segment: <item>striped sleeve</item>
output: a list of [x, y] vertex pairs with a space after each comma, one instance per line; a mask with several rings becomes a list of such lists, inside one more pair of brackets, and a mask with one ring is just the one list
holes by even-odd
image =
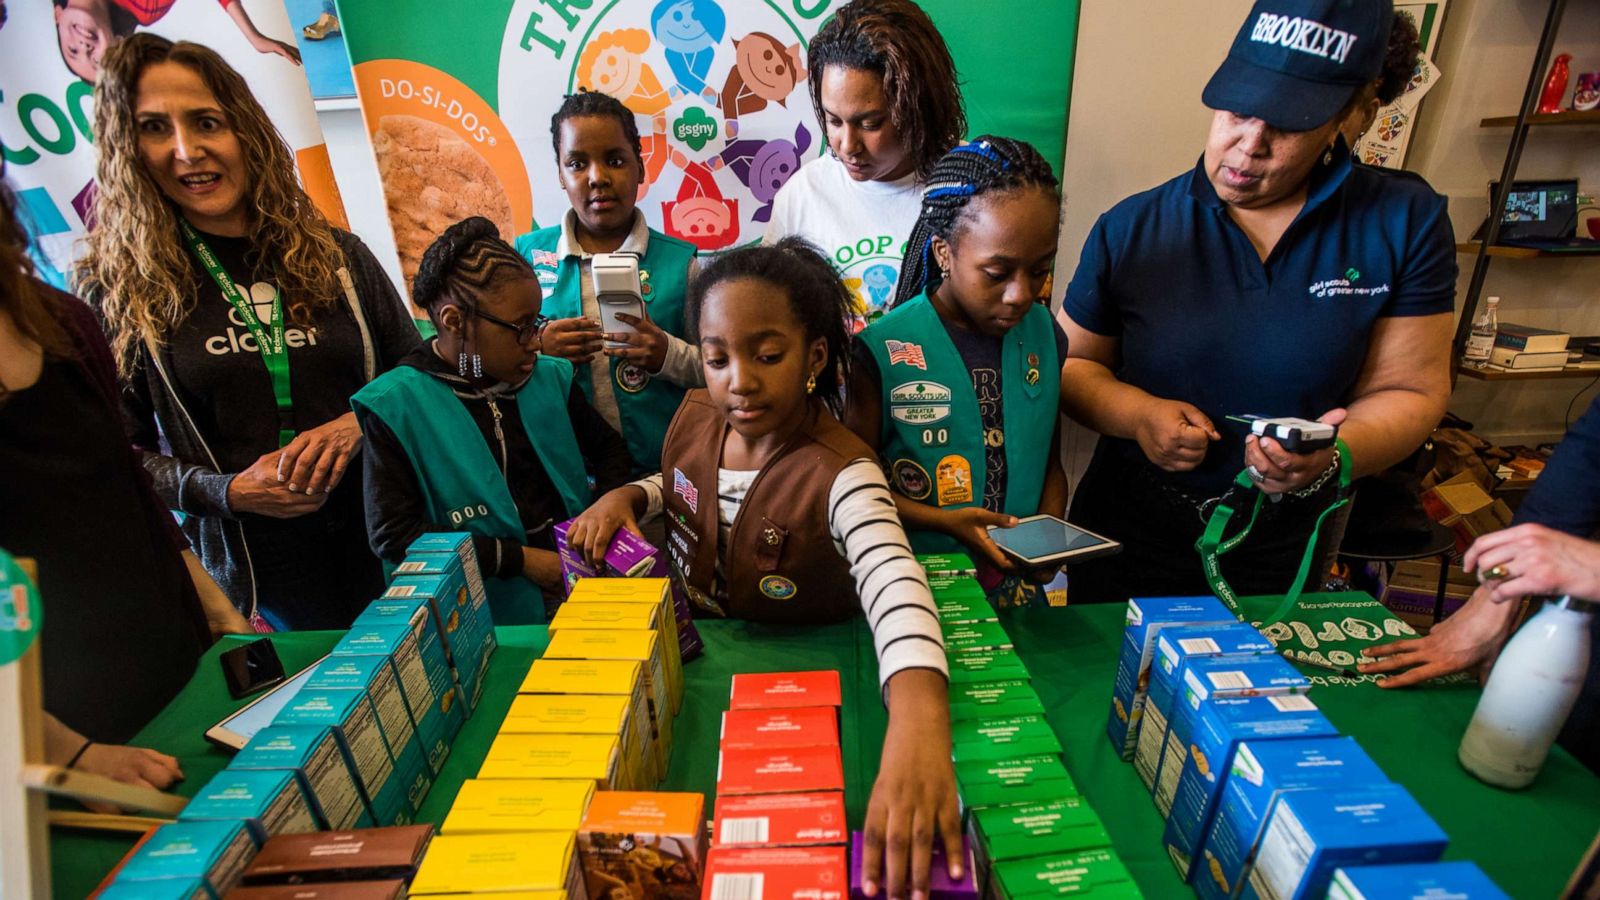
[[848, 560], [867, 621], [872, 630], [882, 686], [898, 671], [913, 668], [931, 669], [949, 675], [935, 606], [923, 570], [916, 562], [881, 469], [872, 459], [855, 460], [838, 473], [829, 494], [829, 527], [837, 548]]

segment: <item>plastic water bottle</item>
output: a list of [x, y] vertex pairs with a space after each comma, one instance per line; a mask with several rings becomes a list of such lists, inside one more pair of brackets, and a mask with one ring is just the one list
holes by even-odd
[[1481, 781], [1510, 789], [1524, 788], [1535, 780], [1551, 747], [1576, 702], [1584, 682], [1590, 651], [1590, 622], [1594, 607], [1585, 601], [1564, 597], [1551, 601], [1510, 639], [1495, 665], [1458, 751], [1461, 764]]
[[1475, 365], [1488, 365], [1498, 329], [1498, 321], [1497, 310], [1500, 298], [1495, 295], [1487, 298], [1484, 310], [1473, 323], [1469, 338], [1464, 349], [1464, 362]]

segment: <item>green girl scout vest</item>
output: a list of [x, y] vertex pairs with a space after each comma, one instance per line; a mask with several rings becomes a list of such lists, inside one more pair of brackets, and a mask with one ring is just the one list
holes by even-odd
[[[652, 375], [626, 361], [608, 358], [621, 424], [636, 476], [659, 471], [661, 452], [666, 430], [685, 393], [684, 389]], [[692, 245], [650, 229], [647, 249], [640, 262], [642, 296], [650, 319], [663, 330], [682, 339], [684, 332], [684, 305], [689, 267], [697, 251]], [[561, 227], [552, 226], [518, 237], [514, 249], [533, 265], [544, 293], [542, 312], [552, 319], [582, 316], [579, 258], [560, 256]], [[586, 396], [593, 402], [591, 377], [587, 365], [579, 367], [578, 381]]]
[[[921, 293], [892, 310], [858, 335], [877, 361], [883, 391], [880, 458], [886, 463], [892, 487], [907, 498], [945, 509], [981, 505], [985, 492], [985, 433], [970, 372], [950, 338], [930, 298]], [[1020, 517], [1037, 513], [1058, 415], [1059, 364], [1050, 311], [1036, 304], [1003, 339], [1002, 361], [1003, 438], [1007, 469], [1003, 512]], [[913, 531], [908, 534], [917, 553], [953, 552], [963, 549], [955, 540], [937, 532]]]
[[[524, 542], [526, 532], [495, 457], [470, 414], [446, 384], [410, 366], [398, 366], [371, 382], [352, 398], [352, 406], [361, 422], [374, 415], [397, 436], [411, 460], [431, 522], [480, 536]], [[516, 398], [523, 428], [560, 494], [569, 517], [587, 508], [591, 499], [584, 462], [566, 408], [573, 377], [573, 366], [564, 360], [541, 356]], [[508, 578], [485, 577], [493, 618], [497, 625], [539, 624], [545, 620], [543, 596], [539, 587], [520, 576]]]

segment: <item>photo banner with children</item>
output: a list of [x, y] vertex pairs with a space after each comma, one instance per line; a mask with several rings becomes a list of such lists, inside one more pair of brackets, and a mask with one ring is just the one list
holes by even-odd
[[[568, 207], [550, 137], [550, 120], [567, 94], [589, 89], [613, 95], [636, 115], [646, 170], [638, 204], [650, 226], [710, 253], [761, 240], [777, 192], [803, 163], [826, 151], [806, 82], [806, 47], [840, 1], [824, 0], [478, 0], [441, 12], [437, 4], [414, 0], [340, 0], [339, 9], [407, 286], [428, 244], [449, 225], [472, 214], [488, 217], [508, 240], [537, 227], [558, 224]], [[1019, 0], [1005, 16], [982, 20], [958, 0], [930, 0], [923, 5], [942, 30], [962, 71], [973, 134], [987, 130], [1032, 140], [1057, 165], [1062, 157], [1077, 19], [1077, 0]], [[1013, 52], [1030, 58], [1030, 78], [1022, 83], [1005, 70]]]
[[346, 219], [304, 71], [294, 59], [293, 31], [282, 0], [156, 0], [135, 4], [109, 0], [0, 0], [0, 143], [5, 162], [5, 178], [18, 197], [19, 212], [30, 237], [30, 252], [41, 278], [61, 287], [81, 251], [80, 242], [91, 214], [96, 157], [92, 134], [94, 82], [102, 49], [137, 32], [148, 31], [170, 39], [192, 41], [212, 48], [240, 73], [294, 152], [301, 180], [320, 210], [342, 228]]

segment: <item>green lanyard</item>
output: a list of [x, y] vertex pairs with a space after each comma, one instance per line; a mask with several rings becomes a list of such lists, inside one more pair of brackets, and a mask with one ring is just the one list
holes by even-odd
[[[1219, 558], [1234, 549], [1248, 537], [1262, 506], [1264, 495], [1245, 470], [1235, 477], [1234, 487], [1256, 494], [1249, 522], [1236, 534], [1224, 540], [1225, 530], [1236, 510], [1226, 495], [1218, 501], [1195, 548], [1200, 554], [1206, 579], [1213, 593], [1233, 612], [1243, 618], [1237, 594], [1221, 574]], [[1320, 530], [1328, 516], [1349, 502], [1351, 475], [1350, 452], [1342, 439], [1337, 439], [1338, 471], [1337, 499], [1318, 516], [1301, 561], [1297, 575], [1282, 603], [1262, 624], [1267, 625], [1281, 621], [1295, 608], [1313, 560]]]
[[284, 335], [283, 306], [280, 293], [274, 288], [269, 336], [248, 298], [244, 297], [219, 263], [212, 250], [189, 224], [180, 218], [180, 229], [191, 251], [208, 273], [224, 297], [233, 307], [257, 344], [260, 357], [270, 377], [278, 414], [278, 446], [282, 448], [292, 441], [295, 435], [288, 355]]

